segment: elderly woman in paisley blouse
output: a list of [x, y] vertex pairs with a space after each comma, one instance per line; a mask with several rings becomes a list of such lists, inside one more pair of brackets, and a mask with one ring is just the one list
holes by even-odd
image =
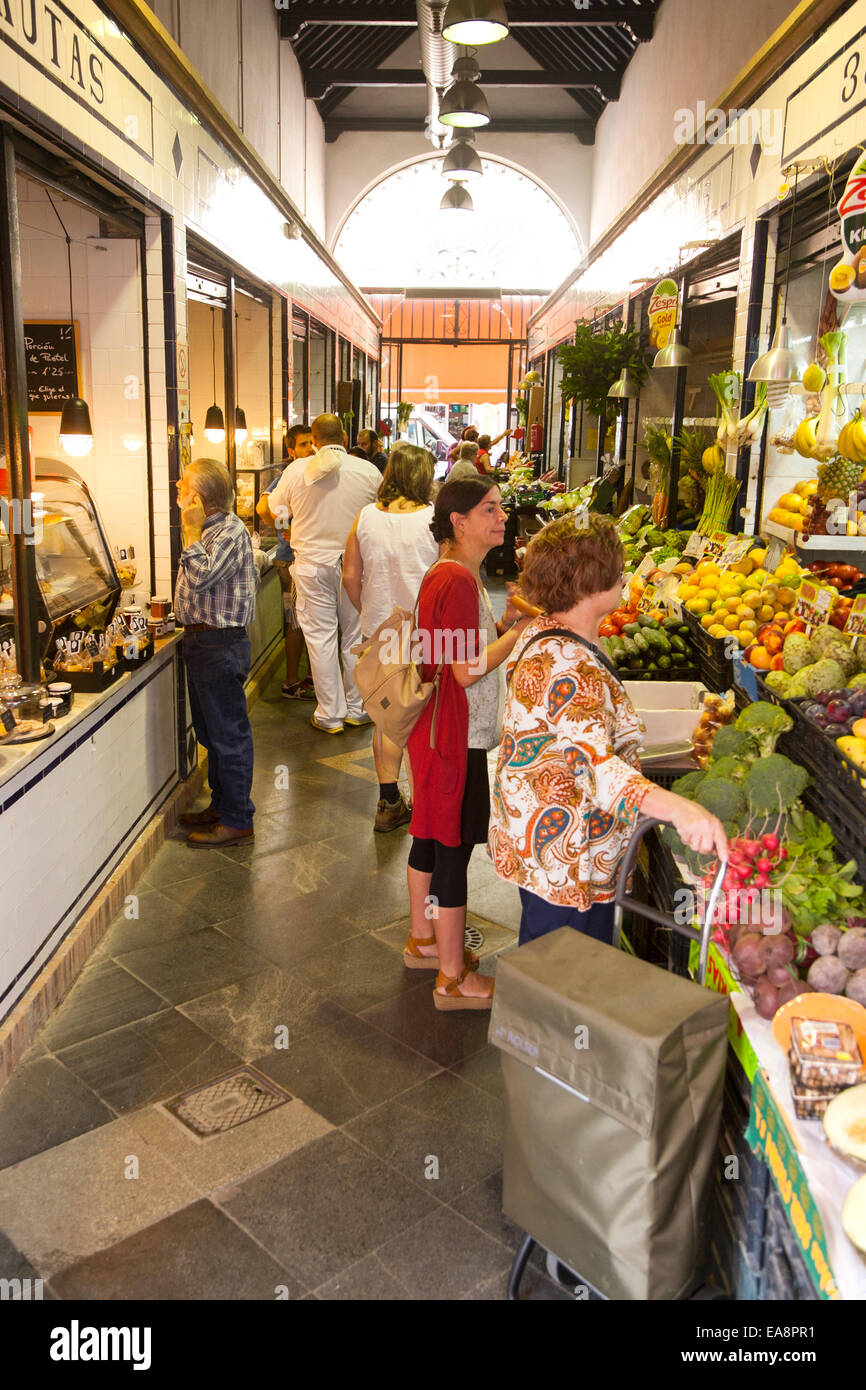
[[642, 775], [637, 755], [640, 733], [638, 717], [615, 673], [596, 646], [599, 621], [620, 602], [623, 579], [623, 552], [612, 518], [590, 514], [553, 521], [532, 539], [525, 555], [521, 592], [543, 611], [523, 632], [511, 673], [493, 793], [489, 850], [498, 876], [519, 885], [522, 906], [520, 945], [566, 924], [608, 944], [612, 939], [614, 900], [619, 866], [638, 812], [672, 823], [688, 846], [699, 852], [728, 852], [722, 823], [694, 803], [656, 786]]

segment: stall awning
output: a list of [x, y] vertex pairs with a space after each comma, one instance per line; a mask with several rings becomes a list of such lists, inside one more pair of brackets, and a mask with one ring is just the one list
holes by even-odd
[[488, 404], [506, 404], [508, 396], [509, 347], [483, 344], [460, 344], [455, 347], [435, 344], [431, 345], [403, 343], [401, 398], [420, 406], [435, 403]]

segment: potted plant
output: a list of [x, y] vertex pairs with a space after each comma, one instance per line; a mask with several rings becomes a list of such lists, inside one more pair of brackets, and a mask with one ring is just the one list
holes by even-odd
[[404, 429], [408, 424], [414, 408], [414, 403], [407, 401], [399, 401], [397, 407], [397, 421], [398, 429]]
[[646, 380], [648, 368], [643, 354], [639, 330], [616, 322], [606, 329], [599, 330], [589, 321], [583, 320], [576, 325], [575, 343], [561, 345], [556, 352], [563, 371], [560, 387], [562, 399], [580, 401], [591, 415], [599, 417], [601, 434], [605, 435], [614, 418], [615, 402], [607, 396], [610, 388], [619, 378], [623, 369], [627, 367], [638, 387]]

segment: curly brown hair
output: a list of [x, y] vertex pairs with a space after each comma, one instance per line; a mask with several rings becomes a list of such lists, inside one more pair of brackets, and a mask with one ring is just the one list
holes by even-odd
[[586, 598], [614, 587], [623, 574], [624, 553], [613, 518], [595, 513], [582, 513], [553, 520], [533, 536], [528, 545], [522, 570], [521, 589], [528, 599], [547, 612], [565, 612]]

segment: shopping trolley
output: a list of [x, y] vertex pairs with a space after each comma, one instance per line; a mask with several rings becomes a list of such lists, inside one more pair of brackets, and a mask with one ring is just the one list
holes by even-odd
[[511, 1268], [508, 1297], [518, 1299], [521, 1277], [536, 1242], [597, 1295], [620, 1299], [672, 1299], [690, 1295], [700, 1282], [700, 1265], [706, 1253], [704, 1217], [719, 1125], [727, 1047], [728, 999], [702, 988], [716, 907], [727, 866], [721, 862], [709, 892], [701, 929], [687, 926], [628, 894], [629, 881], [642, 840], [660, 821], [640, 819], [621, 866], [615, 902], [615, 946], [619, 945], [624, 908], [699, 943], [698, 984], [565, 927], [500, 956], [489, 1037], [501, 1051], [506, 1093], [503, 1210], [526, 1234]]

